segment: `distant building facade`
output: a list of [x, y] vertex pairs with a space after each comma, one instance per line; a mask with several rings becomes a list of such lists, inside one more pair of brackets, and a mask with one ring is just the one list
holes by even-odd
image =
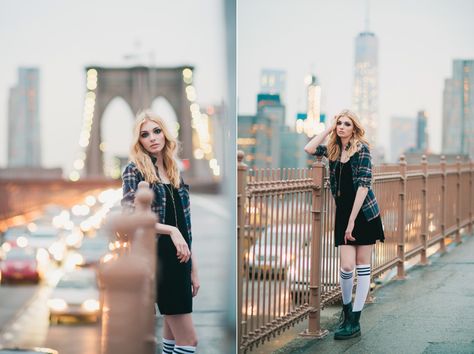
[[19, 68], [18, 73], [18, 84], [10, 89], [8, 108], [8, 167], [41, 167], [41, 162], [40, 118], [39, 115], [39, 93], [40, 73], [38, 68]]
[[454, 60], [452, 78], [446, 79], [443, 94], [443, 111], [442, 152], [445, 154], [457, 154], [468, 155], [474, 159], [474, 60]]

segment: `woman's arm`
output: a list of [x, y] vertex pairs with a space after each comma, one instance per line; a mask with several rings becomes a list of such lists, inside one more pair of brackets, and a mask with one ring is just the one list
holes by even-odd
[[192, 259], [191, 282], [192, 284], [192, 295], [193, 297], [196, 296], [200, 287], [200, 284], [198, 274], [196, 259], [196, 258], [193, 252], [191, 257]]
[[332, 130], [333, 129], [329, 126], [328, 126], [325, 131], [324, 131], [320, 134], [316, 135], [313, 139], [310, 140], [304, 148], [305, 152], [309, 154], [314, 154], [316, 150], [317, 147], [322, 144], [322, 143]]
[[122, 185], [123, 197], [121, 203], [123, 210], [130, 212], [133, 212], [135, 208], [134, 201], [135, 197], [135, 193], [138, 187], [138, 184], [140, 181], [138, 174], [135, 168], [129, 163], [124, 170], [122, 174]]
[[155, 223], [155, 229], [159, 234], [170, 235], [172, 241], [177, 251], [177, 258], [181, 261], [179, 262], [184, 263], [188, 262], [191, 256], [191, 253], [187, 244], [178, 228], [173, 226], [159, 223]]
[[175, 231], [176, 227], [169, 225], [158, 223], [156, 223], [155, 226], [157, 233], [162, 234], [171, 235], [172, 232]]
[[349, 220], [354, 222], [361, 208], [366, 197], [368, 192], [368, 188], [359, 186], [357, 190], [356, 196], [353, 205]]
[[197, 267], [196, 258], [193, 252], [191, 256], [192, 264], [192, 271], [197, 273]]
[[362, 145], [359, 152], [359, 156], [358, 177], [357, 175], [358, 183], [358, 187], [352, 211], [350, 216], [350, 220], [355, 220], [368, 192], [369, 188], [371, 188], [372, 180], [372, 167], [370, 151], [366, 145]]
[[354, 229], [355, 220], [363, 203], [368, 192], [368, 188], [359, 186], [357, 190], [355, 199], [353, 205], [344, 237], [345, 242], [347, 245], [347, 241], [355, 241], [355, 239], [352, 235], [353, 227]]
[[307, 144], [304, 148], [305, 152], [309, 154], [315, 154], [316, 148], [320, 145], [322, 144], [325, 139], [331, 132], [334, 128], [336, 124], [336, 117], [334, 117], [333, 120], [326, 128], [322, 133], [317, 135], [307, 143]]
[[367, 146], [363, 145], [359, 152], [359, 156], [358, 177], [357, 175], [358, 182], [358, 186], [355, 199], [353, 205], [348, 224], [345, 234], [345, 240], [355, 241], [352, 235], [352, 231], [355, 223], [355, 220], [361, 208], [371, 186], [372, 180], [372, 168], [370, 152]]

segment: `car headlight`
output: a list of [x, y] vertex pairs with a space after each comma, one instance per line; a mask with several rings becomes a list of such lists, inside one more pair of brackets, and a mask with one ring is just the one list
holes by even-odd
[[100, 262], [102, 263], [106, 263], [117, 258], [116, 255], [115, 255], [111, 253], [109, 253], [105, 254], [105, 255], [101, 257]]
[[27, 238], [23, 236], [21, 236], [17, 238], [16, 242], [18, 247], [23, 248], [27, 247], [29, 243]]
[[74, 264], [77, 265], [83, 265], [85, 262], [84, 257], [80, 254], [77, 253], [73, 255]]
[[36, 257], [37, 262], [43, 264], [47, 262], [50, 258], [48, 251], [47, 252], [44, 248], [40, 248], [37, 250]]
[[89, 312], [95, 312], [99, 310], [100, 308], [100, 306], [99, 301], [98, 301], [94, 299], [89, 299], [85, 301], [84, 301], [81, 306], [83, 309]]
[[48, 306], [51, 310], [56, 311], [60, 311], [65, 310], [68, 306], [65, 300], [60, 298], [55, 298], [48, 300]]

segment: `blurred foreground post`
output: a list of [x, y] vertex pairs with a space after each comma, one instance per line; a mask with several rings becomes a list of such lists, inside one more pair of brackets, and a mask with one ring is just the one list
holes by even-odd
[[157, 221], [156, 216], [150, 209], [153, 195], [146, 182], [140, 182], [135, 199], [136, 208], [134, 214], [122, 214], [111, 216], [107, 223], [111, 233], [127, 234], [130, 247], [130, 251], [122, 254], [105, 263], [101, 264], [99, 268], [99, 279], [103, 300], [101, 354], [156, 354], [154, 305], [156, 288], [155, 283], [156, 259], [156, 236], [155, 225]]

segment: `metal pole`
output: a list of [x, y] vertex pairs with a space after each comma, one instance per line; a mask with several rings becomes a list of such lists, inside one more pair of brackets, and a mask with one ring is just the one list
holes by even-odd
[[310, 309], [308, 321], [308, 327], [304, 332], [299, 335], [304, 336], [309, 336], [319, 338], [326, 336], [329, 332], [325, 329], [321, 329], [320, 321], [321, 303], [321, 258], [322, 222], [322, 213], [324, 205], [324, 184], [325, 168], [319, 156], [316, 161], [312, 166], [313, 187], [312, 208], [311, 250], [310, 269]]
[[400, 184], [399, 203], [398, 226], [399, 238], [397, 250], [398, 255], [397, 270], [397, 274], [396, 279], [401, 280], [405, 279], [404, 262], [405, 264], [405, 232], [406, 210], [406, 184], [407, 179], [406, 174], [406, 166], [407, 164], [404, 155], [401, 155], [399, 165], [400, 163]]
[[426, 155], [422, 155], [422, 160], [421, 162], [423, 175], [422, 190], [422, 207], [421, 214], [422, 212], [421, 219], [421, 236], [423, 248], [421, 252], [421, 258], [420, 265], [428, 265], [429, 263], [427, 257], [428, 240], [427, 219], [427, 183], [428, 175], [427, 160]]
[[469, 161], [469, 220], [468, 227], [469, 235], [472, 235], [473, 229], [473, 221], [474, 223], [473, 216], [473, 206], [474, 204], [472, 200], [473, 198], [473, 166], [474, 166], [473, 162], [470, 158]]
[[442, 185], [441, 208], [441, 229], [442, 237], [440, 240], [440, 253], [446, 252], [446, 246], [445, 242], [446, 232], [446, 215], [447, 187], [446, 162], [445, 157], [446, 156], [442, 155], [440, 164], [442, 173]]
[[247, 176], [248, 166], [243, 162], [244, 156], [244, 151], [238, 151], [238, 173], [237, 216], [238, 220], [237, 225], [237, 247], [238, 253], [237, 257], [238, 281], [238, 292], [237, 296], [238, 300], [237, 316], [238, 326], [238, 342], [239, 354], [241, 351], [244, 323], [242, 322], [243, 278], [244, 273], [243, 264], [244, 250], [243, 245], [245, 234], [245, 215], [246, 193]]
[[457, 197], [456, 204], [456, 227], [455, 242], [459, 244], [462, 243], [461, 235], [460, 231], [461, 227], [460, 228], [461, 222], [461, 160], [460, 155], [456, 157], [457, 178], [456, 189], [457, 187], [456, 199]]

